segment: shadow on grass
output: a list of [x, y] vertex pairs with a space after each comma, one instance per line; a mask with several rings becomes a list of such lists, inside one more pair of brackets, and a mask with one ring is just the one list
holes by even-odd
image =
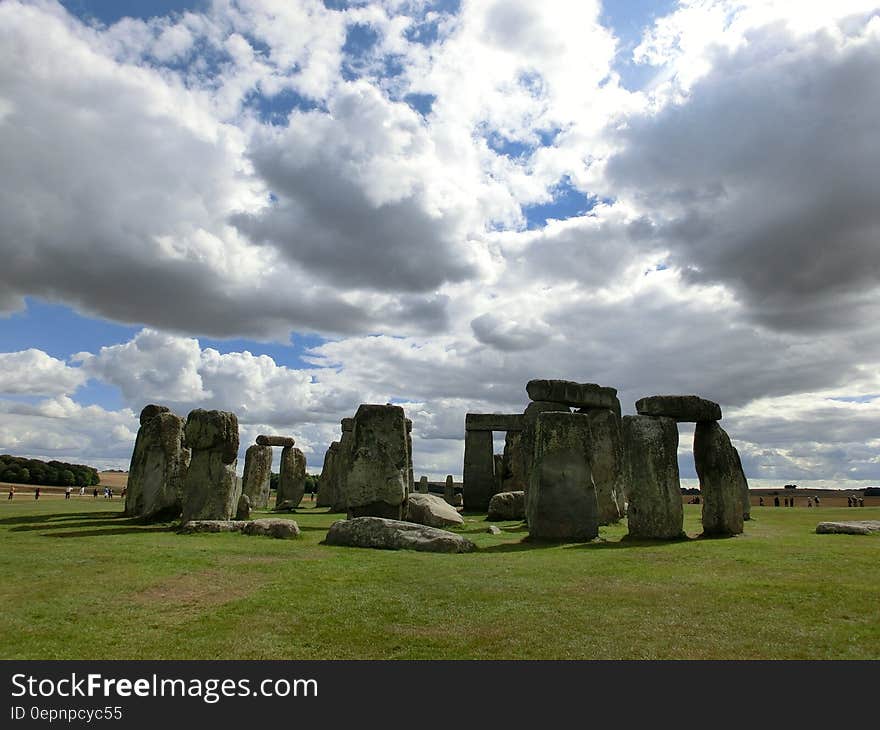
[[47, 532], [42, 534], [43, 537], [64, 538], [73, 538], [96, 537], [109, 536], [127, 534], [137, 534], [156, 533], [160, 532], [167, 533], [173, 533], [172, 527], [164, 526], [143, 527], [131, 526], [89, 530], [72, 530], [64, 532]]
[[[27, 520], [27, 524], [20, 524], [10, 528], [9, 532], [40, 532], [48, 529], [57, 530], [64, 530], [64, 532], [44, 532], [43, 536], [59, 537], [64, 536], [90, 536], [110, 534], [167, 531], [173, 530], [173, 525], [165, 522], [151, 522], [142, 518], [130, 518], [121, 513], [96, 513], [92, 512], [79, 514], [75, 517], [76, 521], [69, 519], [51, 520], [52, 515]], [[107, 528], [98, 530], [83, 530], [83, 528]], [[82, 521], [82, 517], [94, 518]], [[72, 517], [68, 512], [64, 517]], [[103, 517], [103, 519], [94, 519], [96, 517]]]
[[33, 523], [43, 523], [52, 521], [56, 521], [60, 522], [88, 518], [103, 517], [108, 518], [115, 515], [123, 516], [123, 512], [101, 512], [92, 511], [72, 513], [68, 512], [39, 515], [24, 515], [0, 519], [0, 526], [9, 525], [17, 525]]
[[506, 543], [480, 548], [481, 553], [493, 553], [518, 552], [558, 547], [568, 550], [592, 550], [625, 549], [652, 547], [663, 547], [682, 542], [687, 542], [697, 538], [690, 538], [685, 536], [674, 540], [640, 540], [625, 538], [614, 540], [599, 539], [587, 542], [575, 542], [544, 540], [534, 540], [526, 538], [518, 542]]

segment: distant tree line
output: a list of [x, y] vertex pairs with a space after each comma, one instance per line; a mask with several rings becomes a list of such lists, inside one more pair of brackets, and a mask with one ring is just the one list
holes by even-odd
[[[318, 491], [319, 482], [320, 478], [319, 475], [307, 474], [306, 473], [304, 493], [307, 494]], [[271, 473], [270, 480], [270, 489], [273, 491], [277, 491], [280, 477], [279, 473]]]
[[0, 481], [19, 484], [30, 484], [48, 486], [90, 486], [97, 485], [100, 481], [100, 476], [95, 468], [83, 465], [54, 461], [44, 462], [39, 460], [0, 454]]

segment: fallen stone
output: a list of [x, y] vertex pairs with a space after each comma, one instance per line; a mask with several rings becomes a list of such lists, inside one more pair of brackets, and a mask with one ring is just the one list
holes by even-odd
[[180, 528], [180, 532], [188, 534], [205, 532], [209, 533], [232, 532], [241, 531], [244, 526], [249, 523], [239, 520], [191, 520], [182, 524]]
[[720, 405], [716, 403], [694, 395], [659, 395], [640, 399], [636, 403], [636, 410], [639, 415], [660, 416], [674, 419], [678, 422], [696, 422], [721, 420], [722, 416]]
[[867, 520], [863, 521], [828, 521], [819, 523], [816, 528], [816, 534], [854, 534], [865, 535], [880, 532], [880, 521], [874, 520]]
[[279, 539], [291, 539], [300, 536], [300, 530], [297, 523], [292, 520], [277, 518], [264, 518], [245, 523], [242, 528], [242, 534], [249, 535], [264, 536]]
[[465, 522], [460, 514], [442, 498], [428, 494], [416, 493], [409, 496], [406, 506], [406, 521], [433, 527], [445, 527], [461, 525]]
[[589, 383], [579, 383], [562, 380], [530, 380], [526, 387], [529, 398], [533, 401], [540, 401], [560, 403], [577, 408], [603, 408], [610, 409], [620, 415], [620, 407], [616, 389]]
[[490, 525], [487, 529], [486, 532], [490, 534], [495, 535], [501, 534], [501, 529], [494, 525]]
[[462, 536], [436, 528], [403, 521], [374, 517], [360, 517], [355, 519], [337, 521], [331, 527], [324, 542], [328, 545], [346, 546], [394, 550], [407, 549], [426, 552], [459, 553], [474, 552], [477, 548], [472, 541]]
[[684, 536], [683, 525], [683, 512], [677, 455], [679, 437], [677, 424], [673, 419], [640, 415], [623, 417], [621, 427], [625, 458], [629, 471], [628, 483], [630, 492], [627, 516], [628, 536], [640, 539], [678, 539]]
[[256, 444], [262, 446], [294, 447], [295, 443], [295, 439], [291, 437], [272, 435], [258, 435], [256, 439]]
[[514, 491], [510, 492], [502, 492], [493, 496], [489, 504], [487, 519], [497, 521], [520, 520], [525, 519], [525, 493], [522, 491]]

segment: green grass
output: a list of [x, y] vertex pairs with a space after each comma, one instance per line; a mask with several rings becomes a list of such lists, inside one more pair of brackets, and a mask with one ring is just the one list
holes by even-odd
[[[468, 517], [462, 530], [482, 548], [475, 554], [449, 555], [328, 547], [319, 544], [335, 516], [307, 508], [295, 517], [304, 533], [298, 541], [285, 541], [232, 534], [180, 536], [165, 526], [141, 526], [120, 516], [121, 503], [78, 498], [0, 502], [0, 603], [3, 607], [0, 659], [356, 659], [731, 658], [849, 659], [880, 658], [880, 536], [815, 535], [815, 524], [822, 519], [880, 519], [880, 508], [756, 509], [744, 535], [731, 539], [649, 544], [621, 542], [625, 526], [602, 528], [602, 541], [589, 544], [535, 545], [520, 542], [527, 533], [518, 523], [501, 523], [502, 535], [487, 535], [482, 517]], [[686, 530], [692, 537], [700, 533], [698, 506], [685, 506]]]

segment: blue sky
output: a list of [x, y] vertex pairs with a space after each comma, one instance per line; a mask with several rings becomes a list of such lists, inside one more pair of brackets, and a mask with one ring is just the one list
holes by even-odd
[[[556, 377], [617, 387], [625, 413], [644, 394], [694, 392], [722, 403], [727, 428], [756, 479], [880, 479], [874, 435], [880, 427], [877, 269], [876, 134], [878, 51], [876, 6], [868, 0], [813, 5], [808, 12], [755, 0], [584, 2], [339, 3], [75, 2], [52, 4], [7, 0], [0, 13], [0, 232], [0, 450], [124, 466], [137, 428], [136, 414], [145, 402], [236, 410], [245, 442], [261, 430], [292, 432], [317, 469], [341, 419], [363, 402], [401, 401], [416, 424], [418, 469], [434, 478], [460, 472], [464, 412], [522, 410], [531, 377]], [[687, 434], [682, 432], [682, 468], [689, 469]]]

